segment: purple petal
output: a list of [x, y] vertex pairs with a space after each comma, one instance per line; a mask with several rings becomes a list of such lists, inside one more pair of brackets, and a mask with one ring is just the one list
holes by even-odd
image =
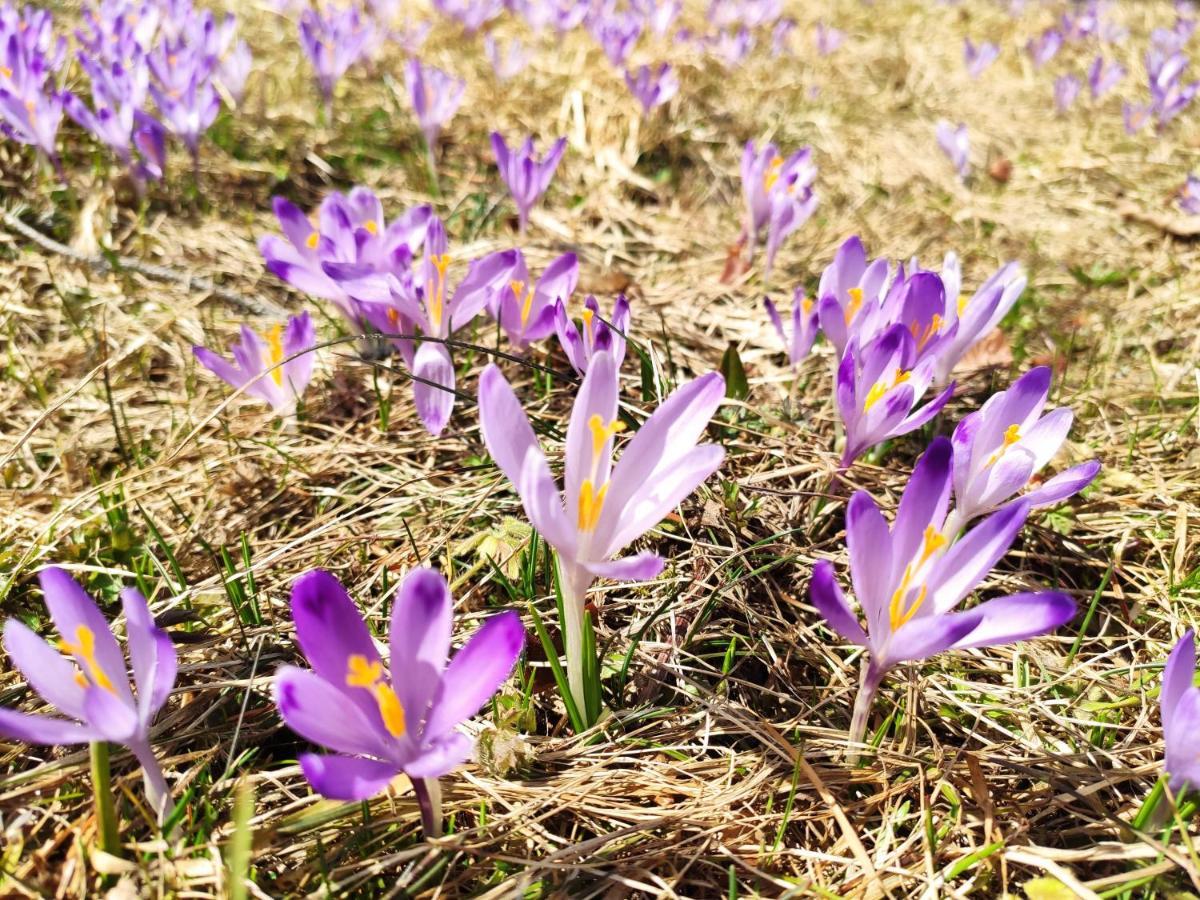
[[643, 552], [638, 554], [606, 562], [582, 562], [581, 565], [594, 576], [617, 581], [639, 582], [652, 580], [661, 573], [665, 565], [665, 560], [657, 554], [650, 552]]
[[439, 778], [449, 773], [472, 757], [474, 750], [474, 741], [465, 735], [458, 732], [451, 732], [435, 741], [419, 755], [406, 763], [404, 769], [407, 774], [415, 778]]
[[564, 486], [567, 521], [578, 520], [580, 488], [585, 480], [590, 480], [595, 489], [608, 481], [614, 438], [610, 435], [599, 449], [599, 454], [594, 453], [592, 419], [598, 417], [602, 427], [607, 427], [616, 419], [619, 389], [618, 374], [611, 356], [606, 353], [599, 353], [592, 358], [587, 373], [575, 398], [566, 436]]
[[1188, 630], [1170, 654], [1164, 668], [1160, 698], [1163, 720], [1169, 718], [1185, 692], [1193, 687], [1196, 669], [1196, 651], [1194, 630]]
[[1098, 473], [1101, 466], [1099, 460], [1092, 460], [1068, 469], [1049, 479], [1039, 487], [1025, 494], [1022, 499], [1035, 508], [1056, 503], [1080, 491], [1091, 483]]
[[926, 615], [913, 618], [892, 634], [887, 644], [885, 665], [889, 667], [901, 662], [925, 659], [955, 646], [966, 636], [979, 626], [982, 616], [975, 610], [970, 610], [965, 612], [942, 615]]
[[910, 560], [919, 555], [924, 539], [925, 529], [930, 526], [939, 531], [945, 519], [950, 494], [953, 450], [950, 440], [944, 437], [936, 437], [918, 461], [901, 498], [892, 532], [892, 550], [897, 559]]
[[413, 365], [413, 394], [418, 416], [428, 432], [435, 437], [441, 433], [448, 422], [455, 400], [455, 374], [453, 362], [445, 345], [423, 340], [415, 353]]
[[829, 626], [846, 641], [861, 646], [868, 646], [868, 637], [850, 607], [836, 580], [832, 564], [825, 560], [820, 560], [814, 567], [810, 584], [810, 600], [825, 619]]
[[327, 798], [342, 801], [356, 801], [368, 799], [386, 789], [393, 778], [401, 771], [392, 764], [355, 756], [312, 754], [302, 754], [298, 760], [306, 778], [316, 792]]
[[[63, 640], [76, 644], [81, 627], [90, 631], [94, 646], [95, 661], [102, 673], [111, 683], [118, 697], [132, 706], [132, 695], [129, 687], [125, 658], [104, 617], [92, 599], [65, 570], [57, 567], [46, 567], [39, 572], [39, 578], [52, 619]], [[87, 672], [86, 660], [75, 654], [76, 661]]]
[[174, 684], [177, 671], [177, 654], [168, 634], [156, 626], [149, 612], [146, 600], [138, 590], [130, 588], [120, 592], [126, 619], [127, 640], [131, 665], [137, 690], [138, 716], [146, 724], [166, 701]]
[[84, 698], [84, 721], [106, 740], [127, 745], [142, 730], [135, 707], [132, 700], [125, 700], [109, 690], [93, 685], [85, 689]]
[[4, 624], [4, 646], [14, 665], [22, 674], [36, 693], [63, 713], [73, 718], [83, 719], [84, 688], [75, 680], [77, 672], [75, 665], [18, 619], [10, 618]]
[[978, 585], [1008, 549], [1024, 524], [1030, 507], [1026, 502], [1020, 501], [1010, 505], [986, 518], [955, 543], [947, 553], [938, 561], [926, 582], [932, 610], [938, 613], [948, 612]]
[[891, 538], [887, 524], [875, 503], [866, 491], [857, 491], [847, 505], [845, 529], [854, 593], [868, 620], [868, 628], [872, 634], [884, 634], [888, 628], [888, 604], [893, 588], [893, 569], [904, 566], [904, 561], [893, 558]]
[[27, 714], [8, 709], [0, 708], [0, 735], [9, 740], [39, 745], [66, 745], [88, 743], [99, 738], [99, 733], [91, 728], [69, 720], [46, 716]]
[[445, 671], [425, 728], [425, 733], [434, 738], [450, 731], [457, 725], [473, 716], [509, 676], [524, 645], [526, 633], [516, 612], [507, 611], [492, 616], [475, 632], [467, 643], [454, 657]]
[[981, 603], [968, 612], [980, 618], [979, 624], [954, 645], [956, 649], [996, 646], [1048, 633], [1071, 620], [1076, 615], [1076, 604], [1068, 595], [1051, 591], [1031, 593], [1022, 593], [998, 598]]
[[393, 607], [390, 628], [390, 667], [393, 687], [407, 715], [409, 729], [415, 729], [421, 723], [437, 689], [440, 677], [448, 661], [452, 624], [452, 601], [447, 583], [441, 574], [431, 568], [418, 568], [407, 575], [398, 590]]
[[[276, 675], [273, 684], [275, 702], [286, 725], [306, 740], [339, 752], [360, 755], [382, 756], [387, 754], [390, 735], [384, 730], [381, 720], [368, 718], [356, 703], [352, 695], [359, 692], [368, 695], [367, 689], [336, 686], [310, 671], [291, 666], [282, 666]], [[343, 676], [338, 685], [346, 684]], [[408, 722], [410, 729], [416, 723]]]

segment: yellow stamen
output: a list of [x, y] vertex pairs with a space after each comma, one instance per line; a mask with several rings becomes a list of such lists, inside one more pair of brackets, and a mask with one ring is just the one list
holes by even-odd
[[984, 464], [985, 468], [989, 467], [996, 463], [1009, 447], [1021, 440], [1020, 425], [1015, 423], [1008, 426], [1004, 434], [1002, 447], [993, 453]]
[[76, 628], [75, 634], [76, 642], [73, 644], [63, 639], [58, 642], [58, 646], [61, 651], [76, 656], [81, 662], [81, 667], [86, 669], [86, 678], [82, 672], [77, 674], [75, 681], [85, 687], [90, 683], [115, 694], [116, 690], [112, 682], [100, 667], [95, 657], [95, 636], [92, 630], [85, 625], [80, 624]]
[[427, 284], [427, 297], [426, 304], [432, 326], [440, 329], [444, 309], [446, 280], [446, 273], [451, 262], [451, 258], [449, 254], [430, 255], [430, 260], [437, 272], [436, 284]]
[[582, 318], [585, 328], [590, 336], [594, 314], [593, 310], [589, 308], [585, 308], [582, 313]]
[[[522, 327], [526, 326], [531, 311], [534, 294], [534, 290], [529, 290], [525, 297], [521, 310], [521, 317], [520, 319]], [[515, 280], [510, 282], [510, 287], [513, 292], [515, 300], [520, 301], [526, 286], [525, 282]]]
[[814, 301], [806, 297], [801, 299], [800, 303], [802, 312], [806, 316], [810, 314], [814, 305]]
[[283, 371], [280, 364], [285, 355], [282, 344], [282, 326], [277, 324], [267, 332], [265, 337], [268, 348], [265, 358], [266, 364], [270, 369], [270, 373], [276, 384], [282, 386], [283, 380]]
[[882, 379], [874, 384], [868, 393], [864, 403], [864, 412], [867, 411], [887, 393], [891, 389], [906, 381], [910, 378], [911, 372], [897, 368], [890, 385]]
[[172, 68], [176, 67], [177, 61], [177, 55], [173, 54], [169, 54], [167, 58], [168, 66]]
[[4, 66], [0, 66], [0, 74], [7, 78], [12, 78], [13, 72], [11, 68]]
[[782, 157], [775, 157], [771, 162], [763, 178], [765, 192], [769, 192], [779, 180], [783, 161]]
[[850, 300], [845, 312], [845, 323], [848, 325], [852, 322], [862, 305], [864, 297], [862, 287], [854, 287], [847, 290]]
[[382, 663], [378, 660], [369, 662], [362, 654], [351, 654], [348, 660], [347, 674], [345, 680], [348, 686], [366, 689], [370, 692], [377, 705], [384, 724], [390, 734], [396, 737], [403, 736], [406, 731], [406, 720], [403, 708], [392, 687], [387, 683], [383, 671]]
[[362, 224], [366, 231], [372, 235], [376, 235], [378, 232], [378, 226], [374, 220], [368, 219]]
[[598, 491], [594, 490], [592, 481], [589, 479], [584, 481], [580, 488], [579, 495], [577, 524], [579, 532], [592, 532], [596, 527], [601, 514], [608, 487], [607, 481]]
[[74, 675], [74, 682], [80, 687], [85, 689], [90, 685], [85, 675], [80, 671], [76, 671]]
[[605, 443], [616, 434], [625, 430], [626, 424], [620, 420], [616, 419], [606, 425], [599, 414], [593, 414], [588, 421], [588, 425], [592, 433], [593, 441], [593, 459], [598, 457]]
[[923, 550], [918, 565], [925, 563], [931, 557], [940, 549], [947, 544], [947, 538], [939, 532], [930, 524], [924, 531]]
[[309, 235], [305, 242], [308, 249], [313, 250], [317, 248], [319, 241], [319, 233], [314, 229]]
[[941, 316], [937, 313], [933, 314], [929, 323], [922, 332], [919, 322], [913, 322], [910, 328], [911, 333], [917, 341], [917, 349], [921, 350], [925, 345], [940, 329], [943, 320]]
[[386, 315], [390, 326], [394, 329], [398, 329], [399, 325], [399, 315], [397, 310], [393, 308], [388, 308]]
[[927, 596], [927, 586], [923, 584], [920, 589], [917, 597], [911, 606], [905, 609], [903, 604], [909, 589], [909, 581], [911, 577], [911, 565], [906, 570], [900, 586], [893, 595], [890, 605], [889, 615], [891, 628], [893, 632], [897, 630], [913, 618], [923, 604]]
[[962, 317], [969, 305], [971, 298], [961, 295], [957, 302], [957, 313], [959, 317]]

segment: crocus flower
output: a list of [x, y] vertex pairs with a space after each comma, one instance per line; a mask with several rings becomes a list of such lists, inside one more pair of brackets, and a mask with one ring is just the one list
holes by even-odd
[[489, 32], [484, 39], [485, 53], [498, 80], [502, 82], [507, 81], [519, 74], [528, 64], [532, 57], [532, 51], [524, 46], [519, 39], [514, 38], [508, 42], [507, 48], [503, 48]]
[[682, 10], [682, 3], [678, 0], [631, 0], [631, 7], [657, 35], [665, 36]]
[[511, 343], [518, 349], [523, 350], [532, 342], [543, 339], [555, 331], [555, 316], [557, 304], [567, 304], [578, 282], [578, 262], [574, 253], [563, 254], [548, 265], [534, 285], [520, 250], [505, 252], [511, 266], [508, 283], [496, 285], [488, 305], [489, 311], [505, 331]]
[[245, 85], [253, 66], [253, 57], [248, 44], [244, 41], [238, 41], [233, 50], [221, 61], [218, 71], [219, 81], [235, 103], [240, 103], [243, 97]]
[[[144, 598], [135, 588], [121, 591], [129, 656], [129, 666], [99, 607], [63, 568], [49, 567], [40, 570], [39, 579], [52, 621], [62, 638], [51, 645], [15, 617], [5, 621], [4, 645], [14, 667], [20, 671], [33, 691], [67, 718], [25, 713], [0, 707], [0, 736], [6, 739], [44, 745], [75, 744], [108, 741], [129, 748], [141, 764], [147, 799], [161, 821], [168, 809], [169, 788], [149, 743], [151, 723], [171, 693], [177, 670], [176, 652], [169, 636], [155, 625]], [[127, 675], [132, 668], [136, 696]]]
[[[852, 464], [863, 452], [886, 440], [906, 434], [920, 427], [933, 418], [952, 396], [954, 385], [950, 385], [936, 398], [919, 407], [920, 400], [934, 380], [936, 357], [919, 358], [917, 340], [904, 324], [895, 324], [871, 341], [861, 344], [856, 339], [848, 346], [838, 368], [836, 380], [836, 402], [845, 427], [846, 441], [840, 465], [844, 468]], [[922, 273], [926, 277], [937, 279], [929, 273]]]
[[939, 120], [936, 125], [936, 134], [938, 143], [942, 150], [951, 161], [960, 179], [965, 179], [970, 171], [969, 153], [970, 149], [969, 138], [966, 125], [961, 123], [956, 127], [946, 120]]
[[1148, 72], [1151, 99], [1150, 110], [1157, 120], [1160, 128], [1166, 125], [1184, 110], [1192, 101], [1200, 88], [1200, 81], [1184, 85], [1181, 79], [1190, 62], [1184, 53], [1162, 54], [1152, 49], [1146, 53], [1146, 67]]
[[493, 459], [518, 492], [531, 523], [556, 551], [564, 614], [563, 626], [570, 687], [579, 711], [584, 711], [582, 622], [586, 592], [596, 577], [638, 582], [656, 577], [665, 565], [663, 559], [651, 551], [612, 559], [656, 524], [717, 469], [725, 453], [719, 445], [697, 443], [724, 396], [724, 381], [718, 373], [707, 374], [678, 389], [641, 426], [614, 467], [612, 463], [615, 436], [626, 427], [617, 415], [618, 372], [612, 355], [599, 351], [592, 358], [576, 398], [566, 437], [564, 495], [560, 495], [529, 421], [509, 383], [495, 364], [487, 367], [480, 379], [479, 404], [482, 435]]
[[678, 80], [671, 66], [667, 62], [656, 67], [644, 65], [635, 70], [626, 70], [624, 75], [626, 86], [642, 106], [644, 114], [648, 114], [656, 107], [666, 103], [677, 94], [679, 87]]
[[589, 31], [601, 48], [611, 64], [617, 68], [622, 67], [642, 34], [643, 22], [639, 16], [633, 13], [610, 12], [597, 15], [589, 25]]
[[592, 359], [596, 354], [603, 352], [612, 356], [615, 369], [619, 371], [625, 355], [627, 338], [631, 317], [630, 305], [624, 294], [620, 294], [615, 301], [611, 318], [611, 326], [600, 318], [598, 302], [592, 294], [586, 298], [581, 316], [581, 328], [568, 316], [566, 304], [560, 301], [555, 306], [555, 327], [559, 341], [573, 369], [581, 376], [585, 375]]
[[818, 21], [815, 26], [814, 36], [817, 52], [822, 56], [828, 56], [835, 52], [842, 44], [845, 36], [843, 31], [831, 26], [827, 26], [823, 21]]
[[1091, 95], [1094, 100], [1101, 98], [1115, 87], [1125, 76], [1125, 69], [1119, 63], [1106, 61], [1103, 56], [1097, 56], [1088, 70], [1088, 81]]
[[1026, 49], [1033, 62], [1035, 68], [1040, 68], [1050, 61], [1059, 51], [1063, 42], [1062, 33], [1052, 27], [1042, 32], [1037, 38], [1031, 38], [1026, 45]]
[[1165, 768], [1170, 778], [1171, 789], [1176, 792], [1188, 789], [1200, 788], [1200, 757], [1197, 753], [1197, 745], [1200, 740], [1200, 688], [1194, 685], [1197, 661], [1194, 632], [1190, 629], [1172, 651], [1165, 666], [1160, 696], [1161, 715], [1166, 751]]
[[301, 45], [313, 68], [315, 77], [326, 107], [327, 115], [331, 113], [334, 91], [337, 83], [350, 67], [365, 57], [371, 34], [371, 24], [363, 19], [358, 9], [352, 6], [344, 9], [329, 7], [322, 12], [309, 6], [305, 8], [299, 19], [299, 33]]
[[199, 155], [199, 140], [215, 120], [220, 108], [220, 96], [211, 82], [193, 79], [182, 92], [165, 92], [152, 85], [150, 91], [162, 116], [162, 122], [185, 146], [195, 162]]
[[500, 252], [472, 262], [465, 276], [452, 292], [450, 282], [450, 267], [453, 261], [442, 221], [431, 215], [426, 230], [419, 282], [367, 265], [325, 263], [324, 268], [357, 302], [370, 322], [384, 334], [411, 333], [414, 327], [431, 340], [422, 340], [413, 352], [411, 337], [396, 342], [413, 374], [414, 399], [418, 416], [431, 435], [438, 436], [449, 420], [455, 398], [455, 369], [445, 340], [475, 319], [500, 286], [510, 284], [517, 260], [517, 251]]
[[764, 297], [764, 307], [771, 322], [785, 347], [793, 370], [807, 357], [814, 343], [818, 330], [818, 315], [815, 302], [803, 296], [803, 288], [797, 287], [794, 292], [791, 320], [791, 332], [790, 337], [774, 304], [769, 297]]
[[953, 434], [954, 460], [953, 477], [955, 508], [945, 530], [946, 535], [955, 535], [965, 524], [1010, 502], [1015, 495], [1031, 509], [1056, 503], [1080, 491], [1094, 479], [1101, 465], [1094, 460], [1075, 466], [1023, 493], [1037, 474], [1057, 453], [1065, 439], [1073, 420], [1073, 411], [1062, 406], [1043, 415], [1051, 378], [1050, 368], [1036, 367], [1024, 374], [1006, 390], [993, 394], [980, 409], [961, 419]]
[[732, 69], [740, 65], [750, 53], [754, 45], [754, 38], [751, 32], [743, 26], [735, 32], [731, 31], [719, 31], [707, 44], [708, 52], [720, 61], [725, 68]]
[[230, 362], [207, 348], [197, 346], [192, 349], [199, 362], [235, 389], [244, 389], [245, 393], [267, 403], [280, 416], [290, 415], [312, 378], [314, 365], [315, 330], [307, 311], [300, 315], [289, 317], [286, 327], [275, 325], [264, 339], [246, 325], [241, 326], [241, 340], [231, 346], [234, 362]]
[[767, 231], [765, 275], [769, 275], [775, 256], [784, 239], [812, 216], [817, 204], [817, 197], [813, 187], [817, 173], [810, 147], [803, 148], [784, 159], [774, 144], [767, 143], [760, 151], [752, 140], [745, 145], [741, 166], [741, 174], [746, 216], [743, 232], [752, 257], [758, 234], [765, 227]]
[[[837, 361], [841, 361], [852, 336], [863, 342], [871, 340], [888, 324], [884, 302], [889, 292], [890, 265], [886, 259], [881, 258], [868, 262], [865, 248], [858, 236], [850, 236], [839, 248], [833, 260], [820, 277], [817, 294], [817, 312], [822, 331], [835, 348]], [[905, 280], [902, 269], [891, 282], [899, 289]]]
[[1192, 216], [1200, 215], [1200, 179], [1193, 173], [1189, 173], [1184, 184], [1179, 192], [1177, 200], [1180, 209], [1186, 214]]
[[1122, 109], [1124, 129], [1128, 135], [1133, 135], [1144, 129], [1151, 121], [1153, 116], [1153, 108], [1148, 104], [1136, 104], [1125, 102]]
[[540, 161], [535, 155], [532, 137], [527, 138], [519, 149], [510, 151], [503, 138], [498, 132], [492, 132], [491, 139], [497, 166], [517, 207], [520, 233], [525, 234], [530, 211], [547, 189], [566, 147], [566, 138], [559, 138]]
[[401, 584], [391, 611], [389, 657], [386, 666], [360, 613], [338, 580], [323, 570], [312, 570], [297, 579], [292, 589], [291, 606], [297, 642], [311, 669], [283, 665], [274, 678], [274, 697], [284, 722], [301, 737], [334, 752], [301, 754], [298, 761], [307, 780], [320, 795], [342, 801], [364, 800], [383, 791], [400, 772], [409, 775], [419, 802], [426, 836], [438, 836], [441, 826], [439, 778], [450, 773], [473, 754], [473, 741], [457, 728], [477, 713], [509, 676], [524, 645], [524, 631], [517, 613], [508, 610], [490, 617], [451, 659], [449, 654], [453, 615], [452, 600], [445, 578], [430, 568], [412, 571]]
[[407, 86], [415, 115], [425, 140], [431, 161], [433, 160], [438, 136], [442, 128], [453, 116], [461, 103], [466, 82], [454, 78], [446, 72], [431, 66], [424, 66], [417, 58], [410, 58], [405, 70]]
[[969, 76], [976, 79], [999, 57], [999, 47], [993, 43], [985, 42], [976, 45], [968, 37], [964, 41], [964, 60]]
[[0, 29], [0, 133], [16, 142], [34, 147], [50, 161], [61, 177], [62, 173], [57, 151], [57, 134], [63, 114], [63, 102], [50, 77], [62, 66], [65, 41], [52, 42], [51, 21], [48, 13], [28, 8], [19, 16], [12, 9], [9, 23]]
[[1054, 83], [1054, 92], [1056, 109], [1061, 114], [1065, 114], [1074, 104], [1082, 87], [1082, 82], [1078, 77], [1072, 74], [1065, 74], [1058, 77]]
[[923, 660], [946, 650], [993, 646], [1044, 634], [1072, 619], [1076, 607], [1070, 596], [1055, 592], [1020, 593], [989, 600], [965, 611], [954, 611], [979, 584], [1008, 549], [1025, 522], [1029, 508], [1027, 502], [1014, 503], [981, 522], [956, 541], [943, 533], [950, 495], [953, 451], [949, 439], [937, 437], [919, 460], [904, 491], [891, 528], [868, 493], [860, 490], [851, 497], [846, 510], [846, 536], [854, 594], [867, 622], [864, 630], [837, 582], [831, 562], [822, 560], [814, 567], [810, 588], [811, 602], [841, 638], [868, 651], [850, 728], [850, 743], [861, 742], [874, 696], [886, 672], [902, 662]]
[[773, 57], [792, 56], [792, 50], [791, 37], [797, 25], [796, 20], [789, 17], [785, 17], [776, 22], [772, 29], [771, 44], [771, 53]]

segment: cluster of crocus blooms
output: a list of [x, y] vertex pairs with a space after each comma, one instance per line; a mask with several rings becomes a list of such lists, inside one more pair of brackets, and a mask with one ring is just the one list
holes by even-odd
[[275, 675], [274, 692], [281, 719], [300, 736], [333, 752], [302, 754], [298, 759], [305, 776], [317, 793], [336, 800], [363, 801], [383, 791], [401, 772], [409, 777], [420, 806], [425, 835], [436, 838], [441, 831], [439, 779], [466, 761], [473, 753], [473, 741], [457, 728], [476, 714], [508, 678], [523, 648], [525, 635], [519, 617], [509, 610], [490, 617], [451, 659], [453, 603], [445, 578], [432, 569], [420, 568], [404, 577], [392, 607], [388, 659], [385, 663], [357, 607], [334, 576], [319, 569], [298, 577], [292, 589], [291, 608], [298, 646], [312, 669], [284, 666]]
[[63, 103], [55, 83], [56, 74], [61, 68], [66, 55], [66, 38], [54, 38], [52, 17], [48, 11], [27, 7], [21, 10], [5, 2], [0, 8], [0, 134], [19, 143], [34, 147], [50, 161], [58, 173], [62, 174], [57, 148], [57, 134], [62, 119]]
[[169, 808], [170, 790], [150, 743], [151, 722], [170, 696], [177, 672], [177, 655], [169, 636], [154, 624], [143, 595], [133, 588], [121, 591], [129, 663], [97, 604], [63, 568], [46, 567], [38, 575], [51, 619], [60, 636], [56, 642], [48, 643], [15, 617], [7, 620], [4, 627], [4, 647], [14, 667], [24, 676], [30, 688], [63, 716], [24, 713], [0, 707], [0, 737], [32, 744], [57, 745], [109, 742], [129, 748], [142, 767], [147, 800], [161, 823]]
[[848, 735], [851, 745], [858, 745], [864, 737], [874, 696], [887, 673], [900, 663], [923, 660], [947, 650], [994, 646], [1048, 633], [1073, 618], [1077, 607], [1068, 595], [1052, 591], [1023, 592], [989, 600], [961, 612], [957, 608], [975, 590], [1010, 547], [1027, 518], [1031, 504], [1025, 497], [1006, 504], [962, 534], [963, 518], [948, 510], [958, 459], [950, 439], [936, 438], [919, 460], [901, 498], [891, 527], [867, 491], [856, 491], [847, 505], [845, 530], [854, 594], [866, 621], [865, 629], [841, 590], [830, 562], [821, 560], [813, 569], [809, 598], [832, 629], [845, 640], [868, 650]]
[[510, 150], [503, 138], [498, 132], [492, 132], [491, 141], [498, 169], [518, 210], [519, 231], [523, 235], [526, 231], [530, 212], [547, 189], [566, 148], [566, 138], [559, 138], [540, 160], [535, 156], [533, 138], [529, 136], [519, 148]]
[[562, 604], [565, 651], [570, 692], [579, 711], [586, 710], [584, 619], [585, 596], [596, 577], [622, 581], [646, 581], [659, 575], [665, 561], [653, 552], [617, 556], [655, 525], [719, 467], [724, 455], [723, 447], [698, 442], [724, 396], [724, 379], [712, 372], [677, 389], [644, 422], [626, 446], [617, 464], [613, 460], [616, 438], [627, 428], [618, 411], [620, 389], [618, 364], [610, 352], [602, 351], [593, 354], [573, 405], [564, 448], [564, 488], [561, 492], [518, 398], [498, 367], [489, 365], [479, 381], [479, 411], [482, 434], [491, 456], [519, 495], [531, 524], [555, 551]]
[[1155, 121], [1159, 130], [1164, 128], [1191, 104], [1200, 89], [1200, 81], [1184, 82], [1183, 77], [1190, 63], [1189, 57], [1181, 50], [1195, 27], [1195, 21], [1181, 17], [1174, 31], [1156, 30], [1151, 39], [1152, 45], [1145, 55], [1145, 66], [1148, 78], [1150, 99], [1146, 104], [1126, 104], [1124, 112], [1127, 132], [1133, 133], [1141, 130], [1148, 122]]
[[62, 111], [109, 149], [138, 185], [164, 177], [167, 135], [177, 137], [196, 161], [201, 137], [213, 123], [221, 104], [218, 86], [233, 100], [239, 98], [251, 65], [248, 45], [236, 41], [236, 20], [231, 15], [218, 22], [210, 11], [199, 11], [187, 0], [164, 5], [130, 0], [108, 0], [96, 8], [85, 8], [82, 27], [76, 31], [78, 63], [90, 82], [90, 103], [74, 93], [55, 91], [49, 77], [62, 65], [66, 39], [53, 40], [50, 16], [28, 10], [19, 17], [8, 5], [0, 9], [0, 39], [3, 49], [0, 71], [0, 124], [7, 136], [35, 145], [57, 165], [56, 137]]
[[806, 222], [816, 209], [818, 198], [813, 186], [817, 173], [811, 148], [805, 147], [784, 158], [774, 144], [767, 143], [760, 150], [753, 141], [748, 141], [744, 149], [741, 165], [741, 175], [745, 212], [743, 239], [748, 245], [751, 259], [761, 232], [766, 231], [764, 278], [769, 276], [776, 255], [785, 238]]

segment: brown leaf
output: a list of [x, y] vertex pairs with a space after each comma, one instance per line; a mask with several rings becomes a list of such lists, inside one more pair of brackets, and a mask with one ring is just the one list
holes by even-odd
[[1127, 220], [1150, 225], [1171, 236], [1186, 239], [1200, 237], [1200, 216], [1179, 216], [1144, 210], [1129, 201], [1118, 206], [1118, 213]]
[[1001, 184], [1007, 184], [1011, 177], [1013, 168], [1012, 162], [1008, 159], [1004, 157], [997, 157], [990, 162], [988, 169], [988, 173], [992, 179]]
[[749, 270], [749, 264], [742, 257], [744, 241], [739, 241], [729, 246], [723, 271], [719, 283], [729, 284]]

